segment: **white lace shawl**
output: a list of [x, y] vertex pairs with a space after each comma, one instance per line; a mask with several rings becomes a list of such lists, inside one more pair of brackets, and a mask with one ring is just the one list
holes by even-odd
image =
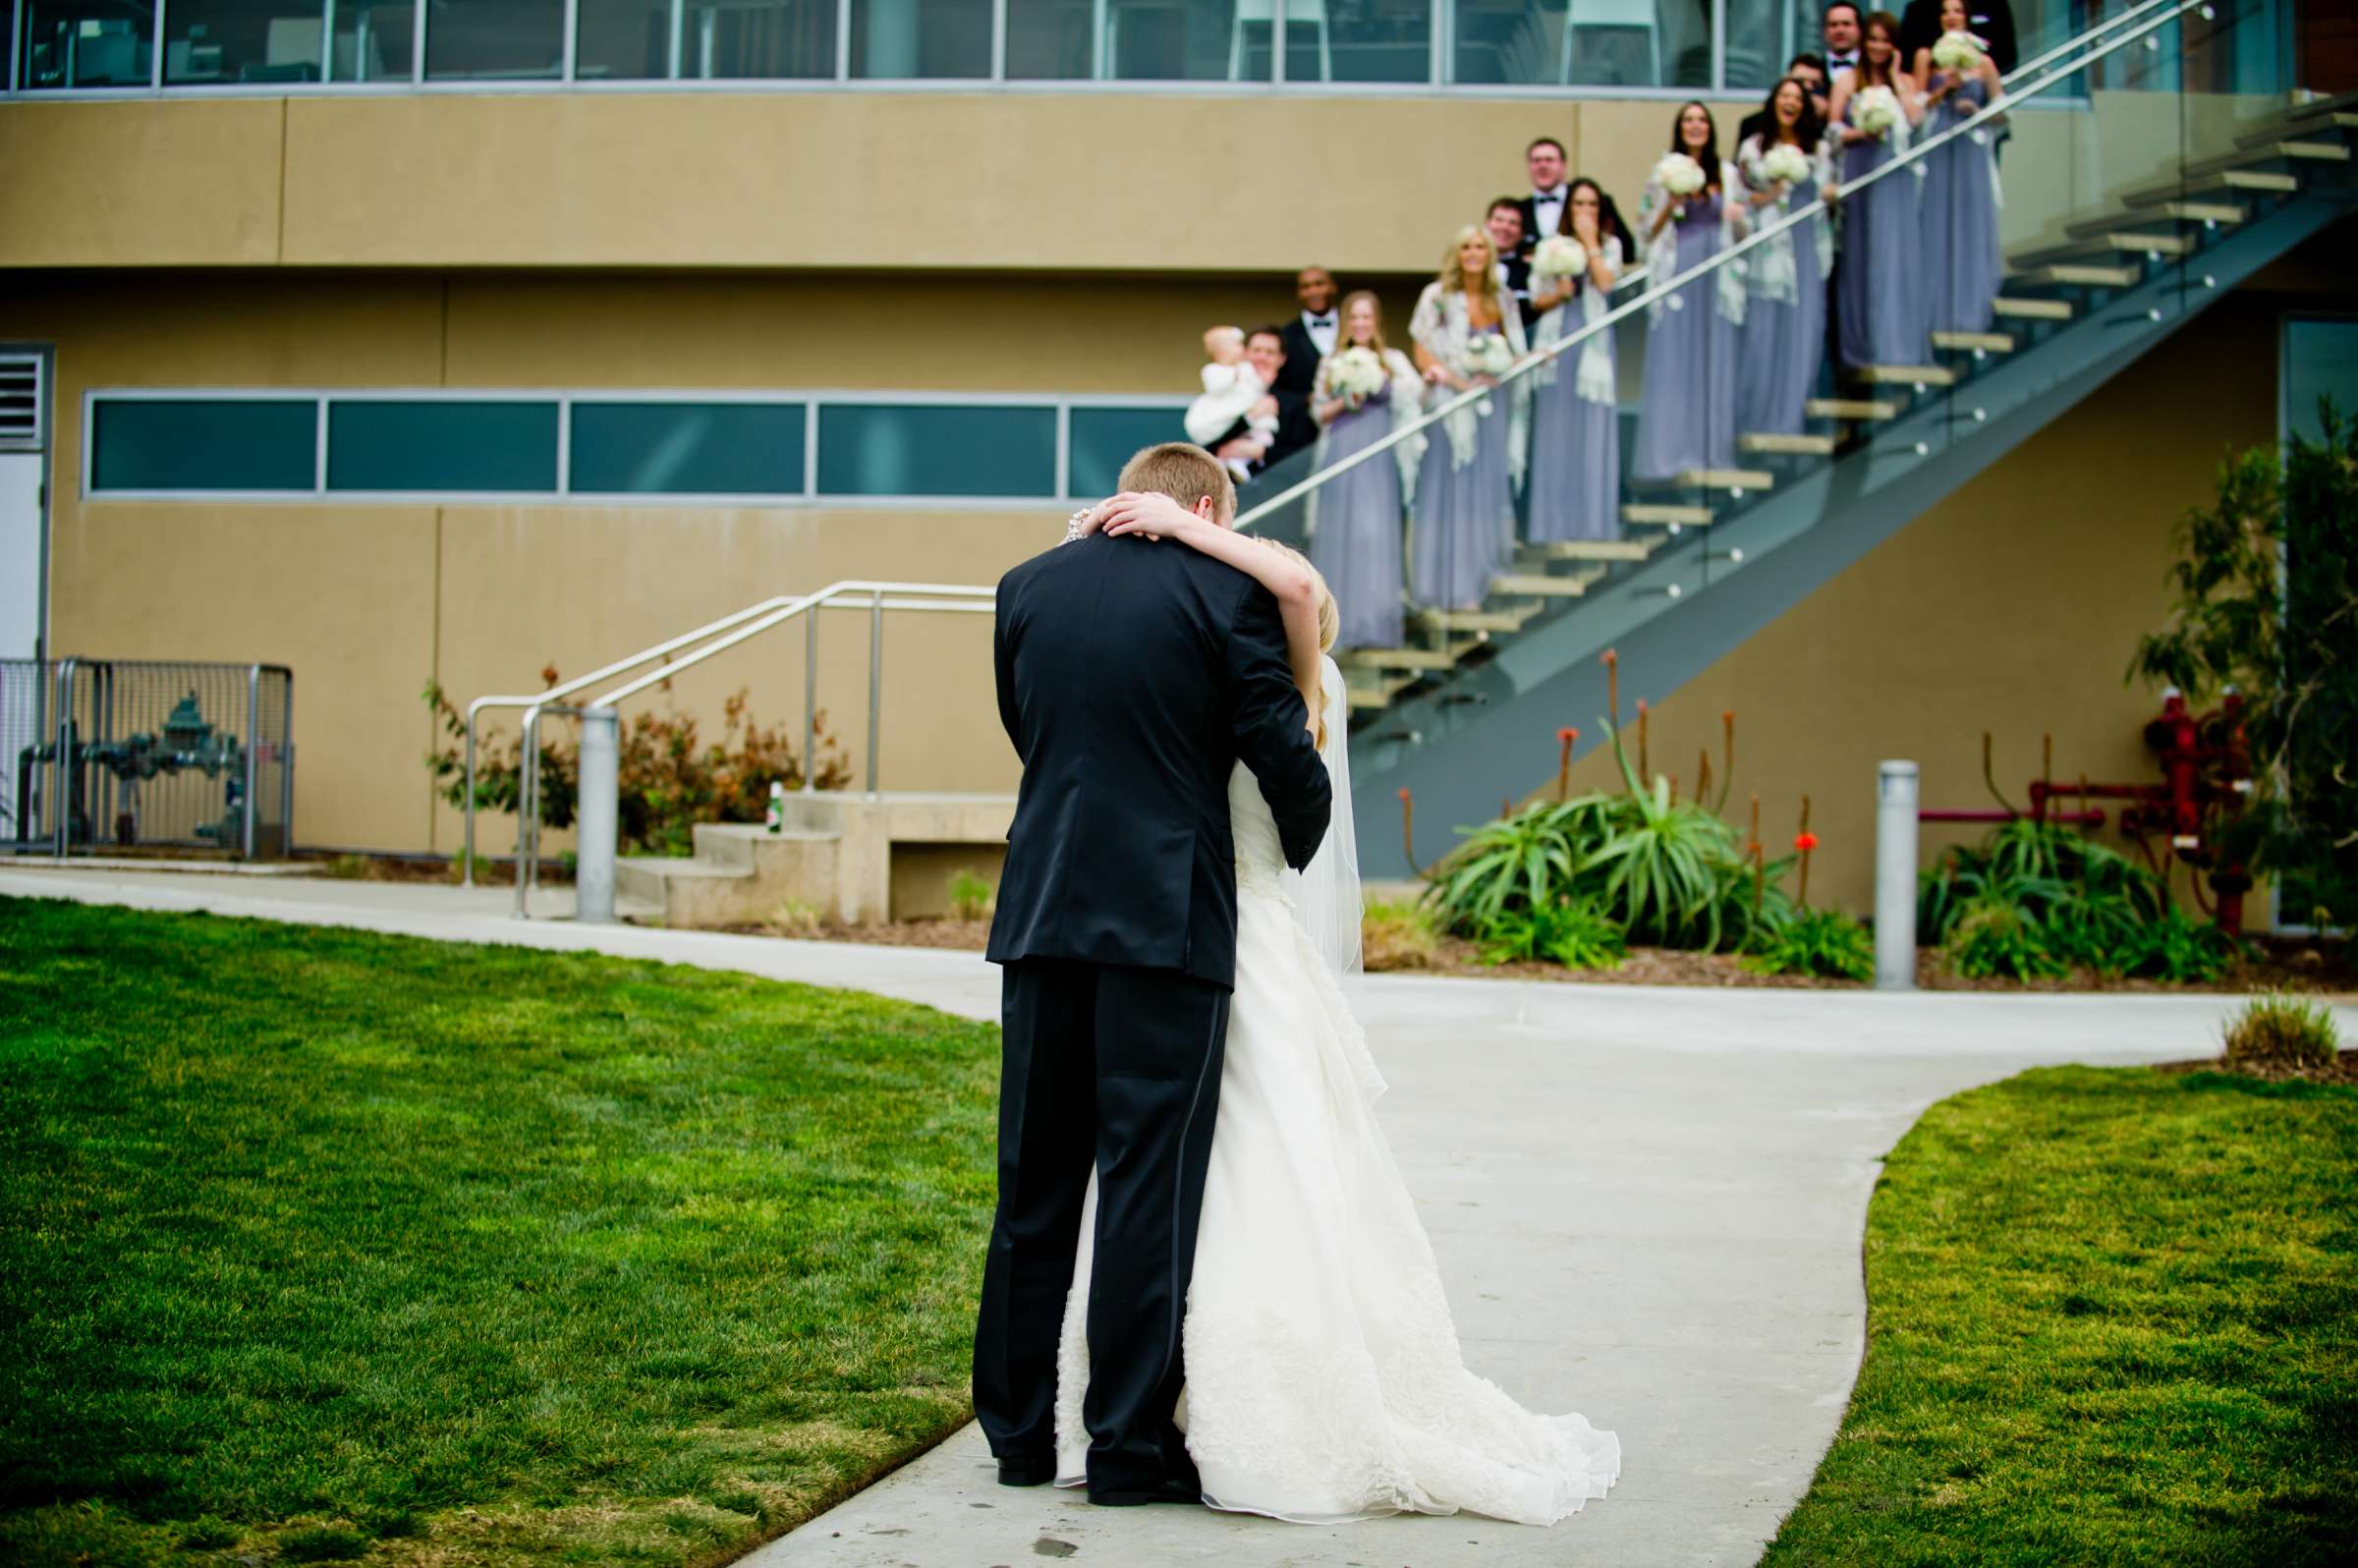
[[[1411, 338], [1435, 360], [1463, 378], [1474, 373], [1466, 355], [1472, 333], [1463, 290], [1445, 290], [1438, 281], [1426, 285], [1411, 319]], [[1528, 453], [1530, 377], [1525, 375], [1505, 384], [1508, 408], [1508, 463], [1511, 480], [1521, 483]], [[1452, 467], [1463, 467], [1473, 462], [1480, 420], [1495, 414], [1497, 398], [1492, 394], [1454, 411], [1442, 420], [1452, 446]], [[1500, 298], [1500, 330], [1518, 359], [1529, 351], [1519, 314], [1509, 297]], [[1460, 395], [1436, 384], [1430, 395], [1435, 405]]]
[[[1393, 431], [1413, 422], [1422, 415], [1423, 379], [1407, 355], [1396, 349], [1383, 350], [1383, 362], [1390, 375], [1390, 419]], [[1413, 500], [1418, 467], [1430, 441], [1420, 432], [1399, 442], [1391, 450], [1401, 480], [1404, 506]], [[1331, 354], [1322, 359], [1314, 384], [1313, 409], [1338, 396], [1331, 384], [1330, 369], [1337, 356]], [[1312, 466], [1314, 471], [1322, 470], [1328, 462], [1326, 426], [1322, 422]], [[1306, 528], [1315, 532], [1317, 504], [1321, 491], [1315, 489], [1310, 494]], [[1337, 353], [1349, 345], [1338, 340]]]
[[[1610, 406], [1617, 401], [1610, 329], [1593, 333], [1580, 348], [1576, 366], [1575, 395], [1583, 401]], [[1534, 344], [1535, 351], [1550, 348], [1576, 329], [1565, 324], [1575, 307], [1581, 311], [1580, 324], [1587, 327], [1601, 318], [1611, 307], [1605, 291], [1596, 286], [1593, 275], [1585, 275], [1575, 297], [1542, 315]], [[1607, 270], [1616, 280], [1626, 264], [1618, 236], [1605, 236], [1602, 256]], [[1533, 375], [1543, 385], [1554, 385], [1563, 355], [1544, 361]]]
[[[1797, 252], [1793, 229], [1785, 229], [1752, 252], [1749, 289], [1754, 296], [1786, 306], [1797, 302], [1799, 286]], [[1767, 192], [1773, 183], [1761, 169], [1768, 145], [1760, 135], [1744, 140], [1737, 154], [1737, 165], [1748, 190]], [[1831, 277], [1833, 252], [1830, 224], [1823, 207], [1808, 223], [1815, 239], [1819, 269], [1818, 285], [1822, 286]], [[1811, 156], [1813, 181], [1821, 197], [1832, 178], [1832, 138], [1823, 137]], [[1778, 220], [1790, 215], [1793, 196], [1789, 187], [1768, 210]]]
[[[1748, 237], [1751, 225], [1741, 194], [1742, 186], [1735, 166], [1722, 159], [1719, 172], [1720, 205], [1720, 247], [1722, 251]], [[1716, 271], [1714, 294], [1719, 312], [1729, 323], [1741, 325], [1746, 315], [1748, 256], [1720, 266]], [[1647, 247], [1648, 283], [1651, 288], [1667, 282], [1677, 275], [1677, 219], [1673, 219], [1653, 236]], [[1667, 205], [1681, 204], [1657, 179], [1650, 179], [1639, 206], [1639, 233], [1651, 231], [1655, 214]], [[1664, 308], [1684, 308], [1685, 299], [1675, 294], [1655, 300], [1648, 308], [1649, 326], [1658, 325]]]

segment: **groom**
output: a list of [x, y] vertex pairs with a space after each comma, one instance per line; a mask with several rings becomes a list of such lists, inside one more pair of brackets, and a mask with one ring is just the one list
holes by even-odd
[[[1227, 783], [1240, 757], [1261, 781], [1290, 865], [1306, 866], [1326, 830], [1331, 794], [1289, 665], [1276, 601], [1247, 576], [1195, 550], [1100, 533], [1056, 547], [1013, 569], [998, 586], [994, 655], [1001, 717], [1025, 767], [987, 954], [1005, 968], [997, 1207], [987, 1255], [975, 1347], [974, 1403], [1006, 1485], [1032, 1485], [1055, 1480], [1057, 1353], [1089, 1176], [1098, 1175], [1094, 1280], [1088, 1307], [1087, 1491], [1093, 1503], [1198, 1502], [1201, 1487], [1172, 1416], [1183, 1382], [1181, 1327], [1217, 1105], [1238, 923]], [[1119, 489], [1168, 500], [1225, 527], [1233, 523], [1235, 492], [1223, 466], [1201, 448], [1173, 442], [1140, 451], [1122, 470]]]

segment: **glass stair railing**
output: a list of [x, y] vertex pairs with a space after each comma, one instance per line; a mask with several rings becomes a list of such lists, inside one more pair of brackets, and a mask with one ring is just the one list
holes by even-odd
[[[2254, 81], [2251, 58], [2280, 55], [2279, 8], [2266, 0], [2146, 0], [2019, 67], [1999, 103], [1942, 134], [1919, 133], [1911, 149], [1869, 178], [1903, 182], [1960, 137], [1984, 146], [1998, 139], [2004, 276], [1986, 330], [1926, 332], [1913, 361], [1824, 371], [1797, 432], [1735, 431], [1732, 463], [1624, 486], [1616, 536], [1516, 546], [1477, 609], [1411, 609], [1401, 645], [1341, 649], [1354, 710], [1355, 747], [1380, 765], [1443, 737], [1452, 706], [1493, 703], [1647, 622], [1672, 614], [1851, 506], [1920, 512], [1939, 497], [1922, 478], [1926, 459], [1961, 451], [2012, 415], [2118, 365], [2136, 334], [2109, 330], [2128, 305], [2147, 304], [2132, 319], [2162, 331], [2224, 292], [2208, 257], [2307, 195], [2346, 201], [2358, 106], [2343, 100], [2293, 101], [2286, 90], [2213, 90], [2196, 84]], [[1624, 277], [1605, 317], [1555, 346], [1553, 356], [1577, 355], [1590, 332], [1613, 332], [1625, 475], [1643, 391], [1648, 305], [1724, 266], [1743, 265], [1781, 229], [1818, 220], [1817, 204], [1778, 218], [1768, 208], [1752, 239], [1674, 278]], [[1307, 548], [1312, 496], [1350, 465], [1319, 468], [1315, 448], [1262, 476], [1240, 495], [1240, 526]], [[1436, 407], [1397, 439], [1438, 424], [1447, 409]], [[1354, 459], [1390, 463], [1384, 441]], [[1532, 374], [1543, 356], [1532, 356], [1508, 377]]]

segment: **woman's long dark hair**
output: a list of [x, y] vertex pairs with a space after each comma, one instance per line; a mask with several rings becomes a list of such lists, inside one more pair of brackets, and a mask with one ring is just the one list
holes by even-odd
[[1697, 98], [1682, 104], [1674, 117], [1669, 151], [1676, 153], [1687, 153], [1681, 133], [1681, 127], [1687, 108], [1697, 108], [1704, 113], [1709, 131], [1703, 154], [1696, 158], [1704, 170], [1708, 189], [1715, 190], [1719, 187], [1721, 163], [1716, 140], [1716, 125], [1708, 105]]
[[1787, 76], [1772, 85], [1764, 101], [1763, 112], [1766, 118], [1766, 128], [1761, 138], [1764, 151], [1777, 144], [1780, 139], [1774, 101], [1787, 84], [1795, 85], [1801, 92], [1802, 111], [1795, 124], [1795, 137], [1800, 146], [1807, 150], [1815, 150], [1825, 133], [1825, 126], [1819, 112], [1809, 84], [1798, 78]]
[[[1614, 200], [1595, 179], [1583, 176], [1573, 179], [1568, 186], [1555, 232], [1559, 236], [1576, 238], [1572, 223], [1573, 198], [1583, 186], [1595, 191], [1599, 200], [1599, 239], [1617, 238], [1620, 243], [1624, 267], [1634, 264], [1637, 252], [1631, 233], [1622, 219]], [[1585, 278], [1580, 281], [1585, 286]]]
[[[1878, 10], [1867, 15], [1862, 25], [1859, 60], [1856, 70], [1858, 86], [1877, 85], [1897, 88], [1897, 75], [1906, 67], [1900, 56], [1899, 41], [1901, 30], [1899, 20], [1889, 11]], [[1879, 80], [1874, 76], [1872, 60], [1865, 47], [1868, 38], [1879, 26], [1891, 45], [1891, 56], [1883, 76]]]

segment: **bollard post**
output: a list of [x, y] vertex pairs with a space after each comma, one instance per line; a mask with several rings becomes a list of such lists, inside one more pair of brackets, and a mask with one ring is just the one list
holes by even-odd
[[1887, 990], [1913, 989], [1915, 985], [1919, 768], [1912, 760], [1886, 760], [1880, 763], [1875, 904], [1876, 987]]
[[577, 816], [576, 921], [585, 924], [611, 924], [615, 921], [614, 902], [618, 824], [618, 715], [612, 707], [593, 707], [582, 710]]

